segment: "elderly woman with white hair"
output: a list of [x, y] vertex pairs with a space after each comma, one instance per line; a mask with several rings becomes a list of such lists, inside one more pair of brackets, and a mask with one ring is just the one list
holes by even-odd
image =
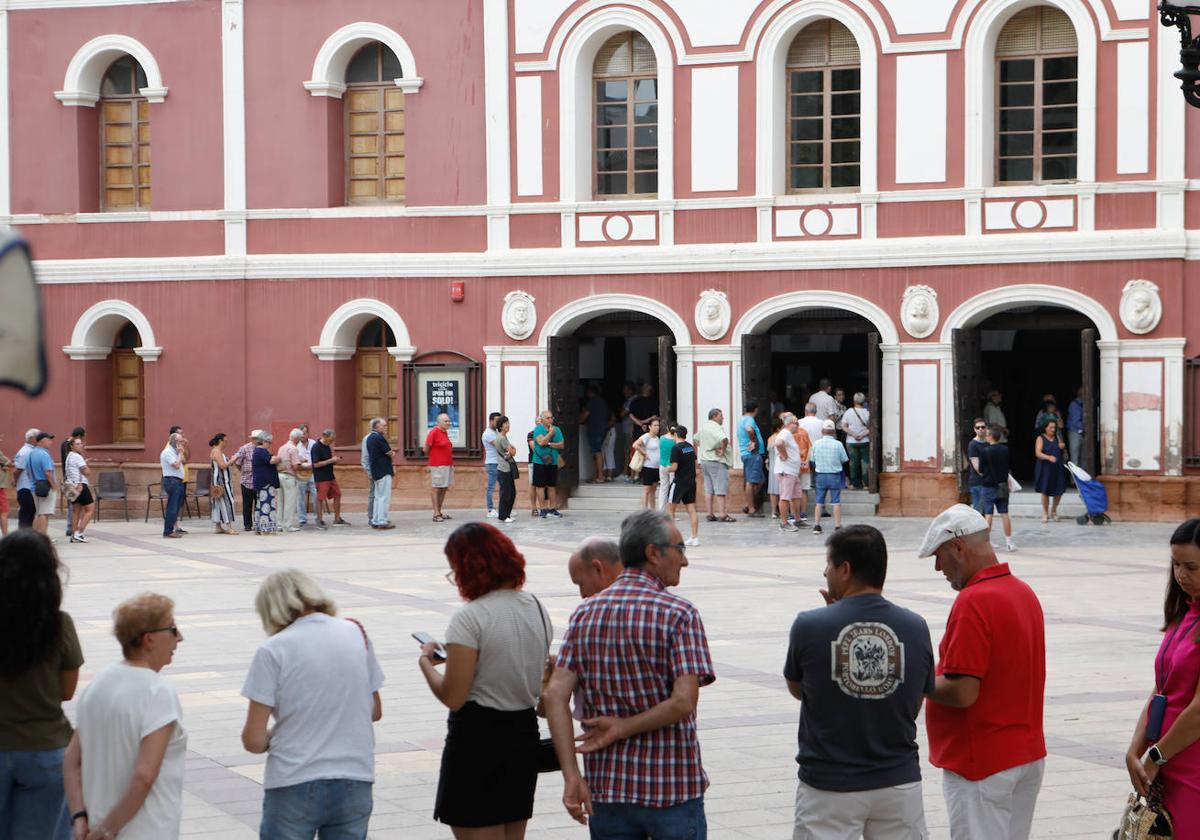
[[269, 432], [258, 430], [253, 438], [255, 446], [251, 460], [254, 489], [257, 496], [254, 528], [258, 535], [278, 534], [278, 526], [276, 522], [277, 506], [277, 497], [280, 484], [277, 466], [280, 457], [271, 454], [269, 446], [273, 438]]
[[351, 619], [336, 618], [336, 605], [312, 578], [294, 568], [271, 573], [262, 583], [255, 600], [256, 611], [269, 637], [256, 652], [241, 692], [250, 703], [242, 736], [243, 745], [250, 753], [267, 753], [260, 838], [310, 839], [319, 834], [321, 838], [364, 840], [373, 806], [375, 738], [372, 723], [383, 716], [379, 691], [385, 678], [363, 626]]

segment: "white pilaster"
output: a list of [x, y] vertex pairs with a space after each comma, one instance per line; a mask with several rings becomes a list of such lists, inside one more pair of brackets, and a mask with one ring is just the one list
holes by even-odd
[[1180, 181], [1185, 177], [1185, 115], [1187, 106], [1177, 83], [1172, 74], [1179, 68], [1179, 41], [1174, 30], [1160, 29], [1157, 34], [1157, 95], [1156, 176], [1158, 180]]
[[0, 7], [0, 216], [8, 216], [11, 212], [11, 190], [10, 181], [11, 163], [10, 159], [9, 90], [9, 64], [11, 53], [8, 47], [8, 27], [7, 10]]
[[489, 215], [488, 230], [488, 250], [507, 250], [509, 246], [507, 208], [511, 201], [511, 169], [510, 154], [508, 1], [504, 0], [484, 0], [485, 122], [486, 161], [487, 175], [487, 204], [494, 210], [503, 208], [505, 213]]
[[1096, 343], [1100, 354], [1100, 371], [1099, 424], [1101, 473], [1110, 475], [1119, 472], [1118, 460], [1120, 387], [1120, 341], [1101, 340]]
[[881, 393], [878, 400], [881, 410], [881, 423], [882, 467], [884, 472], [897, 472], [900, 468], [900, 353], [901, 345], [885, 345], [880, 346], [882, 356], [881, 377]]
[[246, 252], [246, 162], [244, 35], [244, 0], [222, 0], [222, 76], [223, 154], [225, 229], [225, 253], [229, 256], [244, 256]]

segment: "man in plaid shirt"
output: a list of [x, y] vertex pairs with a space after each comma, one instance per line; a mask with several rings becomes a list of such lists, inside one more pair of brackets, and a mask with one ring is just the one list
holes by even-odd
[[[706, 839], [703, 794], [709, 783], [701, 763], [695, 720], [700, 687], [715, 680], [702, 621], [693, 604], [665, 590], [679, 583], [681, 569], [688, 564], [681, 532], [661, 511], [643, 510], [623, 520], [619, 546], [625, 570], [610, 587], [584, 601], [574, 612], [560, 648], [556, 668], [545, 694], [545, 707], [565, 783], [563, 802], [571, 816], [585, 825], [591, 819], [592, 837], [637, 839], [659, 837]], [[578, 685], [581, 694], [584, 733], [577, 751], [583, 754], [586, 780], [579, 774], [569, 700]]]

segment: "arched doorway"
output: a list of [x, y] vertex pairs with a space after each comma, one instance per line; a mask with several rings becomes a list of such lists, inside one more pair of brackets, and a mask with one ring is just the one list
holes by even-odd
[[131, 322], [126, 322], [115, 337], [111, 357], [111, 375], [113, 387], [112, 408], [112, 443], [140, 443], [144, 441], [144, 363], [136, 351], [142, 343], [137, 327]]
[[395, 440], [399, 430], [398, 421], [397, 379], [395, 364], [388, 348], [396, 345], [396, 339], [392, 330], [382, 318], [373, 318], [359, 330], [355, 355], [356, 389], [356, 429], [359, 439], [370, 433], [370, 421], [376, 417], [384, 417], [388, 421], [388, 440]]
[[[1032, 484], [1035, 464], [1034, 447], [1038, 433], [1035, 424], [1046, 396], [1052, 396], [1064, 420], [1082, 422], [1082, 441], [1073, 460], [1092, 475], [1100, 473], [1100, 362], [1098, 344], [1101, 333], [1093, 319], [1075, 309], [1051, 303], [1034, 303], [1011, 306], [974, 320], [970, 326], [953, 329], [956, 433], [962, 451], [973, 435], [972, 420], [979, 415], [991, 420], [1003, 415], [1010, 455], [1010, 471], [1023, 484]], [[1067, 430], [1059, 430], [1065, 443], [1068, 439]], [[1081, 403], [1073, 410], [1070, 405], [1077, 398]]]

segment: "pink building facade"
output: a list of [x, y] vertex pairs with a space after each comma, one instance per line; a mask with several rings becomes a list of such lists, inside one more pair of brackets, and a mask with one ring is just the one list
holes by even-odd
[[[1104, 478], [1119, 516], [1172, 518], [1200, 509], [1200, 277], [1193, 248], [1200, 228], [1200, 117], [1177, 92], [1178, 37], [1158, 26], [1150, 0], [732, 0], [716, 4], [654, 0], [249, 0], [20, 0], [1, 10], [0, 217], [30, 240], [42, 286], [51, 384], [40, 398], [5, 397], [0, 423], [11, 450], [22, 428], [88, 426], [91, 456], [130, 466], [153, 463], [170, 424], [183, 423], [192, 439], [307, 421], [355, 449], [366, 417], [384, 414], [414, 477], [433, 393], [456, 404], [461, 463], [479, 463], [478, 434], [490, 410], [509, 414], [520, 442], [539, 408], [551, 405], [570, 426], [586, 381], [615, 398], [624, 380], [651, 381], [670, 417], [693, 428], [715, 407], [736, 418], [747, 396], [800, 409], [822, 375], [869, 396], [881, 512], [924, 514], [956, 495], [964, 433], [991, 390], [1001, 390], [1013, 446], [1031, 459], [1033, 421], [1045, 392], [1068, 404], [1082, 386], [1088, 435], [1081, 461]], [[132, 90], [117, 90], [112, 67], [129, 55], [139, 70]]]

